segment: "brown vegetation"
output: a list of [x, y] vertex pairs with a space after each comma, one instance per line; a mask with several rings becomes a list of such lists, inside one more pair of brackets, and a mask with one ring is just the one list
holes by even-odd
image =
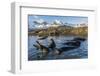
[[66, 35], [73, 35], [86, 36], [88, 35], [88, 27], [68, 27], [64, 26], [61, 26], [57, 27], [51, 27], [44, 29], [40, 29], [34, 30], [30, 32], [28, 32], [28, 35], [32, 35], [45, 36], [53, 36], [64, 35], [68, 36]]

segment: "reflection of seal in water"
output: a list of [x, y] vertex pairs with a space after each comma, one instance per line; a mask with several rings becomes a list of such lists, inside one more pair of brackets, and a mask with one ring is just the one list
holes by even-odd
[[54, 40], [52, 39], [51, 38], [51, 42], [48, 47], [52, 50], [54, 50], [56, 46], [56, 44]]
[[41, 50], [43, 54], [43, 56], [47, 56], [47, 55], [49, 52], [49, 48], [43, 45], [37, 41], [36, 42], [38, 43], [40, 51]]
[[38, 40], [42, 40], [47, 38], [49, 36], [46, 36], [38, 38]]

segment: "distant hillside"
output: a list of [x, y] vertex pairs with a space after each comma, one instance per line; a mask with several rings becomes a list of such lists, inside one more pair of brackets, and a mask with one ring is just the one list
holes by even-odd
[[33, 30], [29, 31], [28, 30], [28, 35], [32, 35], [45, 36], [45, 35], [49, 36], [53, 36], [66, 35], [74, 35], [87, 36], [88, 32], [88, 27], [86, 26], [78, 27], [64, 26], [60, 26], [54, 27], [53, 26], [46, 28], [42, 28], [36, 29], [32, 31]]

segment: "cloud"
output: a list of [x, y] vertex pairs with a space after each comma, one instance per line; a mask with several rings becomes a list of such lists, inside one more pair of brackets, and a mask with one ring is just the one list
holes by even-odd
[[43, 19], [42, 19], [35, 20], [39, 23], [41, 24], [45, 21]]
[[59, 20], [55, 20], [53, 21], [57, 24], [61, 24], [63, 23]]
[[47, 23], [49, 22], [47, 22], [43, 19], [37, 19], [34, 21], [32, 21], [36, 24], [34, 26], [37, 28], [45, 28], [51, 26]]
[[41, 24], [45, 21], [42, 19], [39, 19], [32, 21], [36, 24]]
[[32, 16], [36, 19], [40, 18], [39, 17], [35, 15], [36, 16]]

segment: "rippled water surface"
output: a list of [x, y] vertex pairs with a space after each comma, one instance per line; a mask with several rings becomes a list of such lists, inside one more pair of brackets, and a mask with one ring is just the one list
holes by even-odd
[[[36, 42], [37, 40], [42, 44], [45, 46], [48, 46], [50, 42], [50, 39], [53, 38], [56, 44], [56, 48], [66, 47], [69, 45], [64, 45], [63, 43], [68, 41], [66, 40], [71, 40], [76, 37], [72, 36], [65, 36], [53, 37], [49, 37], [43, 40], [38, 40], [39, 37], [37, 36], [29, 36], [28, 39], [28, 60], [39, 60], [37, 57], [39, 52], [40, 51], [36, 49], [33, 45], [34, 44], [38, 44]], [[61, 55], [57, 56], [59, 55], [55, 56], [57, 55], [52, 55], [50, 52], [47, 56], [47, 58], [46, 56], [44, 60], [48, 60], [61, 59], [70, 59], [83, 58], [87, 58], [88, 56], [88, 43], [87, 45], [88, 41], [86, 40], [82, 42], [81, 43], [80, 47], [77, 48], [69, 51], [64, 51]]]

